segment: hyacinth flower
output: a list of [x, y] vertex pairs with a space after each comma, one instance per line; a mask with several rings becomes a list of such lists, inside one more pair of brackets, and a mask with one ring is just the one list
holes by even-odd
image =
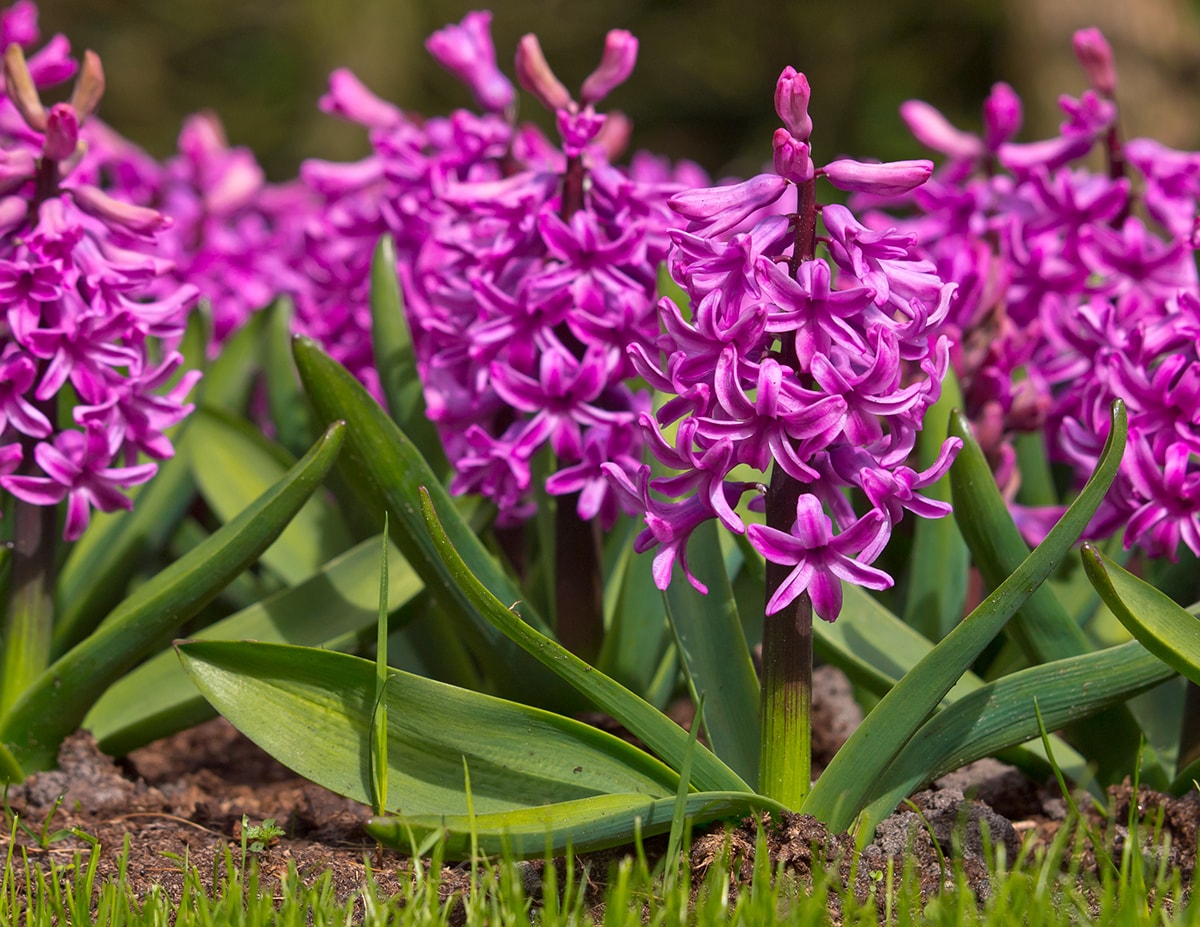
[[[1135, 547], [1151, 558], [1177, 558], [1182, 544], [1200, 556], [1200, 514], [1195, 489], [1200, 472], [1193, 456], [1200, 448], [1197, 396], [1200, 292], [1194, 255], [1197, 200], [1200, 195], [1200, 153], [1174, 151], [1150, 139], [1122, 140], [1118, 129], [1117, 78], [1111, 49], [1097, 29], [1076, 32], [1074, 50], [1091, 86], [1079, 97], [1059, 98], [1065, 117], [1058, 137], [1028, 144], [1012, 141], [1020, 122], [1020, 103], [1009, 87], [996, 85], [984, 111], [984, 139], [955, 130], [929, 104], [910, 102], [901, 111], [917, 138], [948, 157], [929, 183], [903, 199], [918, 215], [901, 221], [881, 214], [869, 220], [879, 227], [900, 221], [919, 235], [923, 252], [960, 291], [944, 326], [961, 344], [954, 357], [969, 416], [1026, 538], [1037, 543], [1061, 510], [1034, 472], [1021, 473], [1012, 442], [1020, 434], [1043, 430], [1048, 459], [1073, 469], [1077, 486], [1097, 460], [1107, 429], [1107, 406], [1115, 396], [1126, 401], [1129, 417], [1128, 445], [1118, 478], [1088, 531], [1093, 539], [1121, 533], [1126, 549]], [[1079, 162], [1099, 148], [1108, 168], [1103, 173]]]
[[[5, 95], [0, 101], [0, 226], [0, 290], [5, 314], [0, 322], [0, 488], [11, 516], [10, 600], [4, 637], [14, 643], [6, 649], [0, 703], [7, 703], [45, 663], [52, 615], [58, 517], [63, 511], [62, 538], [75, 542], [87, 529], [93, 509], [106, 512], [133, 508], [125, 490], [146, 482], [174, 451], [167, 432], [192, 410], [186, 399], [199, 373], [178, 373], [184, 359], [177, 350], [196, 291], [187, 285], [156, 289], [172, 265], [147, 251], [170, 221], [159, 212], [116, 199], [94, 185], [80, 164], [86, 153], [81, 131], [98, 105], [105, 85], [99, 57], [88, 51], [77, 69], [61, 36], [27, 60], [22, 46], [36, 41], [36, 9], [19, 3], [0, 18], [5, 43]], [[65, 79], [79, 71], [69, 100], [45, 107], [38, 87]]]
[[[682, 192], [669, 201], [687, 227], [673, 232], [669, 272], [689, 297], [690, 314], [668, 297], [659, 303], [664, 333], [650, 343], [634, 342], [628, 352], [638, 372], [670, 401], [638, 416], [656, 458], [677, 474], [651, 478], [648, 464], [630, 473], [606, 463], [609, 478], [645, 515], [646, 527], [635, 543], [639, 552], [656, 548], [655, 582], [666, 589], [675, 565], [703, 592], [703, 578], [692, 574], [685, 559], [688, 536], [710, 518], [745, 538], [767, 561], [761, 715], [760, 792], [798, 808], [809, 788], [812, 614], [833, 622], [841, 611], [843, 582], [878, 590], [892, 586], [892, 578], [874, 564], [906, 510], [927, 518], [944, 516], [950, 507], [919, 492], [945, 474], [962, 442], [948, 438], [933, 465], [919, 473], [906, 466], [927, 409], [938, 399], [949, 361], [950, 341], [938, 334], [956, 287], [942, 280], [908, 233], [869, 230], [843, 205], [817, 203], [819, 177], [841, 189], [891, 196], [915, 189], [931, 175], [930, 162], [866, 163], [840, 159], [818, 168], [811, 159], [808, 79], [789, 66], [776, 84], [776, 109], [784, 124], [774, 136], [774, 171], [734, 185]], [[766, 523], [747, 525], [738, 505], [748, 493]]]

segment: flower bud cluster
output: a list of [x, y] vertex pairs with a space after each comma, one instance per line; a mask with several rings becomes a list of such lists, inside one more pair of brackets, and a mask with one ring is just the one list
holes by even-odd
[[[196, 290], [190, 286], [157, 287], [171, 273], [171, 262], [153, 255], [153, 243], [171, 221], [157, 211], [113, 197], [97, 187], [85, 161], [85, 132], [103, 91], [103, 74], [98, 57], [87, 52], [80, 68], [69, 57], [67, 42], [59, 35], [27, 61], [22, 47], [37, 40], [36, 8], [21, 2], [0, 15], [0, 39], [5, 45], [5, 91], [0, 106], [0, 300], [0, 488], [33, 505], [54, 505], [66, 500], [65, 538], [77, 539], [88, 524], [92, 507], [104, 511], [133, 507], [121, 490], [149, 480], [158, 466], [140, 458], [168, 459], [174, 451], [165, 431], [192, 411], [185, 399], [200, 373], [176, 374], [183, 360], [177, 349]], [[64, 80], [79, 71], [71, 99], [45, 109], [38, 87]]]
[[[901, 112], [919, 140], [947, 157], [931, 181], [903, 201], [917, 213], [905, 221], [940, 274], [960, 287], [943, 328], [959, 345], [954, 357], [969, 415], [1007, 496], [1015, 500], [1021, 479], [1010, 439], [1017, 432], [1043, 429], [1050, 459], [1073, 467], [1080, 482], [1094, 469], [1107, 431], [1109, 402], [1122, 397], [1129, 411], [1128, 445], [1117, 480], [1088, 532], [1098, 538], [1123, 529], [1125, 546], [1137, 546], [1153, 557], [1174, 557], [1181, 541], [1200, 556], [1200, 346], [1200, 298], [1193, 241], [1200, 188], [1200, 153], [1173, 151], [1150, 139], [1120, 140], [1117, 131], [1116, 76], [1111, 49], [1096, 29], [1076, 34], [1075, 51], [1092, 85], [1080, 98], [1061, 97], [1065, 119], [1056, 138], [1022, 145], [1012, 141], [1021, 121], [1021, 102], [1007, 85], [997, 84], [985, 106], [983, 138], [956, 130], [928, 104], [910, 101]], [[1031, 542], [1040, 539], [1058, 511], [1013, 506], [1019, 523]], [[1109, 168], [1103, 174], [1080, 162], [1100, 147]], [[893, 216], [878, 214], [868, 219], [876, 228], [897, 224]]]
[[[819, 617], [833, 621], [841, 609], [843, 580], [878, 590], [892, 585], [889, 575], [873, 565], [906, 509], [926, 518], [944, 515], [950, 508], [919, 493], [946, 472], [961, 442], [947, 440], [933, 465], [920, 473], [907, 466], [926, 410], [937, 401], [949, 361], [949, 340], [936, 336], [956, 288], [939, 277], [910, 234], [867, 229], [845, 206], [816, 204], [815, 179], [824, 175], [839, 188], [880, 193], [912, 190], [930, 175], [930, 162], [875, 164], [845, 161], [814, 168], [809, 153], [808, 81], [789, 67], [776, 84], [776, 109], [785, 126], [774, 133], [775, 171], [734, 185], [683, 192], [670, 201], [689, 226], [671, 234], [670, 275], [688, 294], [690, 313], [668, 297], [658, 304], [665, 332], [649, 346], [635, 342], [628, 350], [638, 372], [657, 390], [672, 397], [656, 412], [638, 416], [656, 458], [678, 474], [652, 478], [649, 465], [628, 473], [610, 463], [604, 469], [629, 502], [645, 512], [646, 528], [635, 541], [639, 552], [656, 547], [654, 581], [665, 589], [677, 561], [695, 587], [705, 587], [687, 568], [686, 545], [692, 530], [711, 517], [747, 539], [767, 560], [793, 568], [766, 605], [771, 615], [807, 592]], [[764, 493], [768, 524], [746, 524], [737, 505], [746, 492]], [[777, 494], [794, 508], [779, 524], [772, 523], [772, 497]], [[826, 233], [817, 235], [818, 211]]]

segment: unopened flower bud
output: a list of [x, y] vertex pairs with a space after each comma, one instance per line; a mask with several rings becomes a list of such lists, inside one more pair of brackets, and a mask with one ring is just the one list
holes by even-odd
[[689, 231], [703, 229], [711, 236], [719, 235], [736, 227], [756, 211], [776, 202], [787, 188], [787, 180], [775, 174], [761, 174], [740, 183], [710, 188], [685, 191], [671, 197], [667, 203], [677, 213], [690, 220]]
[[100, 57], [90, 50], [84, 52], [83, 64], [74, 88], [70, 103], [81, 124], [96, 111], [105, 88], [105, 79]]
[[329, 75], [329, 91], [320, 98], [318, 105], [323, 112], [341, 117], [369, 128], [385, 128], [396, 124], [402, 117], [401, 111], [392, 104], [381, 99], [369, 90], [349, 69], [336, 69]]
[[1023, 111], [1020, 98], [1009, 84], [997, 81], [983, 106], [984, 142], [988, 150], [994, 152], [1003, 144], [1011, 140], [1020, 129], [1023, 118]]
[[808, 110], [811, 92], [807, 77], [789, 65], [784, 68], [777, 82], [775, 93], [775, 107], [777, 113], [792, 136], [802, 142], [806, 142], [811, 135], [812, 123]]
[[516, 94], [511, 83], [497, 68], [495, 50], [490, 34], [491, 13], [487, 11], [474, 11], [466, 14], [460, 24], [447, 26], [431, 35], [426, 41], [426, 49], [448, 70], [469, 86], [478, 103], [489, 112], [503, 113], [512, 106]]
[[593, 141], [602, 148], [606, 157], [610, 162], [614, 162], [620, 158], [626, 150], [632, 133], [632, 122], [625, 114], [619, 111], [611, 111], [606, 114], [606, 118], [599, 132]]
[[79, 122], [75, 110], [69, 104], [59, 103], [52, 107], [47, 118], [43, 154], [48, 159], [54, 161], [64, 161], [73, 155], [79, 142]]
[[893, 196], [906, 193], [925, 182], [932, 173], [933, 165], [929, 160], [914, 160], [879, 163], [869, 163], [846, 159], [828, 163], [821, 171], [835, 187], [848, 192], [856, 192], [882, 196]]
[[522, 37], [518, 44], [515, 62], [516, 76], [521, 86], [536, 97], [546, 108], [553, 112], [571, 107], [573, 100], [565, 87], [556, 77], [546, 61], [536, 35], [529, 33]]
[[900, 105], [900, 115], [916, 139], [927, 148], [945, 155], [954, 161], [973, 161], [984, 154], [983, 141], [976, 136], [958, 129], [951, 124], [939, 110], [924, 101], [910, 100]]
[[30, 73], [21, 47], [15, 43], [10, 43], [5, 52], [5, 84], [6, 94], [16, 107], [27, 125], [38, 131], [46, 131], [46, 114], [41, 102], [36, 86]]
[[173, 220], [156, 210], [119, 201], [93, 186], [86, 184], [81, 184], [71, 188], [70, 193], [77, 206], [85, 212], [106, 222], [137, 234], [152, 233], [171, 226]]
[[0, 41], [6, 46], [12, 42], [26, 47], [37, 41], [39, 35], [38, 24], [38, 10], [36, 4], [30, 0], [17, 0], [19, 1], [0, 13]]
[[629, 31], [613, 29], [607, 34], [604, 51], [600, 65], [584, 80], [581, 90], [581, 101], [586, 104], [598, 102], [629, 77], [636, 62], [638, 47], [638, 40]]
[[795, 183], [803, 183], [814, 178], [814, 168], [810, 154], [810, 146], [805, 142], [795, 139], [787, 129], [781, 128], [775, 130], [773, 140], [774, 162], [775, 174]]
[[1087, 74], [1092, 87], [1103, 96], [1112, 98], [1115, 94], [1117, 80], [1112, 49], [1098, 28], [1092, 27], [1079, 30], [1073, 35], [1073, 44], [1075, 55]]

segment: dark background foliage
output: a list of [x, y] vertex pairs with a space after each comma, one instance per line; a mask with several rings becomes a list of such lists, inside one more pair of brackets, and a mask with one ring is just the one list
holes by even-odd
[[[572, 88], [596, 65], [607, 28], [626, 27], [640, 37], [640, 60], [632, 79], [609, 99], [635, 120], [634, 146], [697, 160], [714, 173], [752, 174], [770, 154], [773, 80], [786, 63], [806, 72], [813, 87], [814, 153], [819, 162], [840, 155], [888, 159], [921, 155], [897, 116], [897, 105], [912, 96], [929, 100], [965, 128], [978, 128], [980, 104], [994, 80], [1009, 80], [1026, 101], [1026, 140], [1053, 133], [1059, 92], [1079, 93], [1086, 85], [1069, 52], [1073, 29], [1100, 24], [1117, 49], [1126, 134], [1151, 134], [1176, 147], [1200, 144], [1200, 21], [1195, 0], [781, 0], [507, 0], [497, 4], [493, 28], [502, 67], [511, 74], [512, 51], [521, 33], [538, 32], [550, 63]], [[315, 106], [331, 68], [347, 65], [381, 96], [409, 109], [433, 114], [470, 102], [463, 88], [434, 64], [422, 47], [424, 36], [479, 4], [449, 0], [43, 0], [43, 33], [66, 32], [76, 49], [94, 48], [104, 60], [109, 88], [101, 113], [109, 123], [159, 157], [171, 152], [183, 116], [210, 107], [222, 117], [232, 143], [251, 145], [274, 180], [292, 176], [303, 157], [350, 158], [367, 151], [362, 132], [319, 113]], [[522, 116], [545, 121], [526, 96]]]

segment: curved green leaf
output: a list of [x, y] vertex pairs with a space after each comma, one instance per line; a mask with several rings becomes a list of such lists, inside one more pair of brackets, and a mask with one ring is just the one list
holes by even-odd
[[[514, 603], [526, 596], [490, 555], [472, 529], [458, 515], [450, 497], [419, 452], [365, 389], [340, 365], [325, 355], [311, 338], [297, 337], [292, 344], [300, 377], [321, 421], [344, 418], [349, 425], [346, 451], [339, 468], [368, 500], [390, 511], [392, 539], [425, 582], [501, 693], [537, 703], [560, 705], [575, 695], [531, 660], [479, 615], [433, 546], [417, 504], [418, 487], [426, 486], [446, 519], [445, 529], [457, 550], [488, 589], [505, 602]], [[527, 619], [546, 634], [546, 623], [526, 606]]]
[[1105, 650], [1060, 660], [1015, 672], [981, 687], [933, 716], [910, 740], [873, 790], [875, 795], [866, 812], [866, 827], [873, 829], [906, 796], [929, 781], [976, 760], [1040, 736], [1035, 699], [1047, 729], [1057, 729], [1134, 696], [1172, 677], [1175, 671], [1135, 641]]
[[[471, 798], [478, 813], [509, 811], [615, 792], [637, 792], [654, 799], [673, 796], [679, 777], [663, 764], [629, 744], [595, 728], [549, 712], [392, 670], [387, 685], [389, 811], [413, 815], [469, 813], [463, 775], [464, 757], [471, 774]], [[370, 728], [375, 701], [375, 665], [371, 661], [330, 651], [250, 642], [194, 641], [176, 645], [186, 669], [206, 698], [245, 735], [297, 773], [339, 794], [367, 804], [371, 803]]]
[[[193, 415], [189, 430], [196, 448], [201, 449], [192, 458], [196, 483], [209, 506], [224, 523], [235, 517], [279, 479], [293, 462], [285, 449], [271, 442], [247, 421], [202, 408]], [[349, 532], [336, 509], [321, 494], [309, 498], [278, 538], [261, 556], [262, 563], [289, 586], [300, 583], [318, 572], [322, 564], [350, 546]]]
[[24, 773], [14, 757], [7, 747], [0, 743], [0, 786], [21, 782], [24, 778]]
[[[370, 818], [364, 829], [383, 844], [407, 852], [433, 835], [441, 838], [440, 848], [449, 860], [471, 859], [473, 844], [476, 852], [491, 856], [506, 855], [516, 858], [543, 858], [547, 852], [558, 856], [568, 850], [588, 852], [632, 843], [637, 836], [646, 837], [667, 832], [671, 828], [675, 799], [651, 799], [644, 795], [623, 793], [606, 795], [503, 813], [467, 815], [390, 816]], [[724, 819], [738, 820], [757, 811], [783, 812], [783, 806], [762, 796], [740, 792], [701, 792], [688, 795], [684, 813], [694, 826]], [[472, 788], [476, 779], [472, 771]]]
[[381, 387], [393, 420], [416, 447], [424, 460], [435, 470], [444, 471], [447, 465], [438, 431], [427, 416], [422, 382], [417, 370], [415, 355], [397, 275], [394, 243], [390, 235], [383, 235], [372, 254], [370, 295], [372, 344], [375, 367], [379, 374]]
[[291, 299], [280, 295], [266, 311], [268, 319], [264, 350], [266, 395], [270, 416], [279, 443], [293, 455], [300, 455], [312, 440], [312, 427], [306, 402], [295, 371], [290, 346], [292, 320], [294, 308]]
[[320, 483], [336, 459], [346, 428], [335, 422], [310, 452], [268, 493], [193, 550], [142, 585], [107, 617], [99, 629], [52, 664], [31, 686], [0, 721], [0, 742], [7, 745], [20, 766], [28, 772], [51, 767], [63, 739], [77, 728], [90, 707], [108, 686], [163, 643], [165, 638], [212, 599], [229, 582], [262, 554]]
[[[508, 608], [474, 576], [453, 546], [442, 525], [428, 493], [421, 488], [421, 505], [432, 543], [450, 575], [480, 615], [506, 636], [585, 696], [600, 710], [608, 713], [675, 769], [681, 768], [688, 745], [688, 733], [638, 696], [586, 663], [551, 639], [539, 633], [523, 620], [516, 610], [520, 602]], [[698, 790], [753, 791], [731, 769], [704, 747], [696, 746], [691, 778]]]
[[[907, 590], [904, 608], [904, 621], [933, 641], [942, 639], [961, 619], [966, 601], [970, 556], [956, 522], [952, 517], [916, 519], [906, 579]], [[940, 455], [953, 410], [962, 405], [962, 395], [956, 378], [951, 371], [944, 380], [940, 399], [925, 414], [917, 446], [919, 469], [924, 470], [934, 465]], [[921, 492], [930, 498], [946, 502], [951, 502], [950, 480], [944, 477]], [[936, 563], [937, 569], [927, 568]]]
[[1159, 659], [1193, 682], [1200, 684], [1200, 620], [1154, 587], [1133, 575], [1102, 554], [1095, 545], [1088, 543], [1083, 546], [1081, 553], [1086, 573], [1104, 602], [1121, 623], [1142, 645]]
[[706, 579], [709, 589], [707, 595], [701, 594], [678, 572], [663, 595], [695, 705], [705, 698], [704, 725], [712, 750], [746, 782], [758, 781], [759, 725], [759, 685], [727, 575], [715, 520], [697, 527], [689, 540], [688, 558], [692, 571]]
[[[317, 646], [329, 649], [348, 649], [357, 645], [359, 632], [376, 622], [378, 607], [379, 537], [362, 542], [325, 565], [318, 574], [300, 585], [288, 588], [200, 630], [194, 638], [209, 640], [250, 640]], [[213, 716], [213, 710], [201, 696], [172, 651], [163, 650], [122, 677], [107, 690], [84, 719], [83, 726], [92, 731], [103, 751], [120, 756], [139, 746]], [[392, 544], [389, 559], [389, 612], [394, 612], [417, 595], [423, 587], [419, 579]]]
[[870, 788], [952, 687], [1025, 600], [1049, 576], [1090, 521], [1117, 472], [1125, 445], [1126, 417], [1124, 405], [1119, 401], [1113, 403], [1110, 432], [1097, 468], [1075, 501], [1035, 551], [966, 618], [888, 692], [844, 745], [809, 794], [801, 810], [813, 814], [836, 831], [848, 828], [864, 805]]
[[[1028, 555], [1030, 550], [1021, 536], [1000, 493], [981, 448], [971, 434], [969, 425], [960, 414], [951, 417], [952, 429], [965, 443], [951, 473], [956, 511], [963, 514], [957, 520], [977, 566], [988, 586], [995, 589]], [[1005, 629], [1032, 663], [1045, 663], [1092, 652], [1095, 648], [1082, 629], [1059, 601], [1048, 583], [1035, 590]], [[1111, 710], [1085, 719], [1073, 726], [1067, 736], [1098, 766], [1098, 775], [1105, 784], [1118, 781], [1128, 773], [1128, 757], [1138, 749], [1142, 731], [1127, 707], [1118, 705]], [[1152, 784], [1166, 785], [1159, 770]]]
[[93, 631], [103, 617], [117, 605], [128, 589], [130, 579], [146, 564], [147, 556], [161, 551], [192, 502], [196, 490], [191, 471], [192, 442], [188, 437], [190, 429], [186, 420], [175, 434], [175, 456], [161, 463], [154, 478], [131, 493], [135, 503], [133, 510], [94, 514], [92, 524], [71, 550], [56, 583], [56, 616], [52, 639], [52, 656], [57, 658]]

